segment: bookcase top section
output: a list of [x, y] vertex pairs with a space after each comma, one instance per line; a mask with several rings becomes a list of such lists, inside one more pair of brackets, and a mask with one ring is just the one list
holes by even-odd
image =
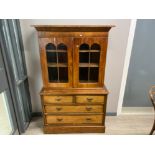
[[37, 31], [52, 32], [109, 32], [109, 31], [112, 27], [116, 27], [113, 25], [32, 25]]

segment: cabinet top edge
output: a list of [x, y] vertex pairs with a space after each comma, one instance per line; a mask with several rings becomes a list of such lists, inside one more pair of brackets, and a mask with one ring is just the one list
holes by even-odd
[[51, 31], [56, 32], [109, 32], [109, 30], [113, 27], [115, 27], [115, 25], [32, 25], [32, 27], [33, 27], [38, 31], [43, 31], [48, 32], [46, 31], [50, 32], [48, 31], [53, 32]]
[[105, 86], [102, 88], [45, 88], [45, 87], [40, 91], [40, 95], [52, 95], [50, 94], [55, 95], [61, 94], [66, 95], [87, 95], [85, 94], [90, 95], [98, 95], [105, 94], [103, 95], [109, 94], [109, 92]]

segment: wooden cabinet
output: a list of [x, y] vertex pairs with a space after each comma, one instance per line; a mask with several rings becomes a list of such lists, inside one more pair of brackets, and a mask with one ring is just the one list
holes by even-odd
[[106, 106], [108, 91], [104, 85], [104, 81], [106, 58], [108, 37], [108, 33], [112, 26], [44, 26], [34, 25], [38, 33], [40, 52], [40, 56], [42, 72], [43, 87], [40, 93], [42, 102], [44, 121], [44, 133], [80, 133], [84, 132], [88, 133], [95, 132], [105, 132], [105, 122]]

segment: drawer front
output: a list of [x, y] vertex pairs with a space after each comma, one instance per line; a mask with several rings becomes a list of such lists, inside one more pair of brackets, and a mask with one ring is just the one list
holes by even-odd
[[104, 100], [104, 96], [90, 96], [92, 95], [88, 96], [84, 96], [80, 95], [82, 96], [76, 96], [76, 102], [79, 103], [102, 103], [103, 105]]
[[56, 116], [48, 115], [45, 117], [47, 124], [89, 124], [94, 123], [101, 124], [102, 122], [102, 120], [103, 116], [101, 115], [95, 115], [79, 116], [72, 115], [68, 116]]
[[103, 106], [54, 106], [46, 105], [45, 108], [45, 112], [50, 113], [56, 112], [57, 113], [72, 112], [70, 113], [75, 112], [80, 112], [78, 113], [82, 112], [81, 113], [85, 112], [83, 113], [87, 112], [98, 113], [102, 113], [103, 111]]
[[44, 103], [72, 103], [73, 101], [73, 96], [43, 96]]

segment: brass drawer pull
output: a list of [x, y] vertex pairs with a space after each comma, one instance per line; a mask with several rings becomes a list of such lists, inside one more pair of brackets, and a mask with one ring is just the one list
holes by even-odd
[[94, 98], [87, 98], [88, 102], [91, 102], [93, 99]]
[[86, 107], [87, 112], [88, 111], [91, 111], [92, 109], [92, 107]]
[[57, 121], [61, 122], [63, 119], [61, 118], [57, 118]]
[[92, 121], [92, 118], [86, 118], [86, 121]]
[[62, 110], [62, 108], [60, 107], [56, 107], [57, 112], [58, 111]]
[[56, 98], [56, 101], [61, 101], [61, 98]]

